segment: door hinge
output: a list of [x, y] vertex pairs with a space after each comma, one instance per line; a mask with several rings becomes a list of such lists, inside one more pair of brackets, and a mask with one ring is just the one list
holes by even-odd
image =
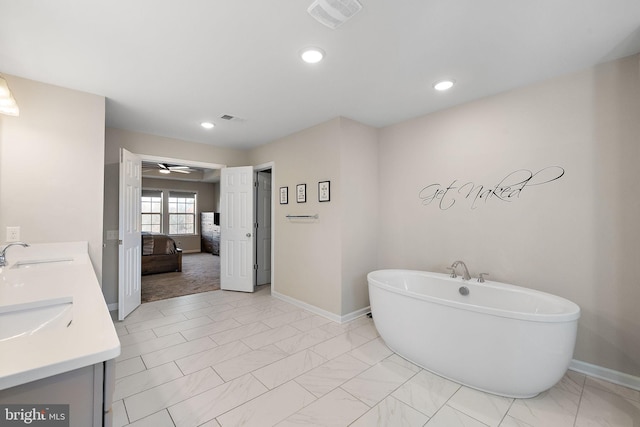
[[258, 270], [258, 264], [254, 264], [254, 270]]
[[122, 245], [123, 243], [123, 241], [119, 239], [118, 241], [118, 245]]

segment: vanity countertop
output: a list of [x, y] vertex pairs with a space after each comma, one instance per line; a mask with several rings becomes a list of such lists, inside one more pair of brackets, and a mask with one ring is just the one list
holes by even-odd
[[39, 330], [10, 338], [12, 331], [0, 339], [0, 390], [8, 388], [115, 358], [120, 354], [120, 343], [88, 254], [87, 241], [55, 244], [34, 244], [28, 248], [12, 247], [7, 251], [8, 266], [0, 268], [0, 321], [8, 325], [9, 312], [16, 307], [27, 310], [54, 301], [72, 302], [70, 315], [71, 323], [65, 320], [63, 327], [44, 327]]

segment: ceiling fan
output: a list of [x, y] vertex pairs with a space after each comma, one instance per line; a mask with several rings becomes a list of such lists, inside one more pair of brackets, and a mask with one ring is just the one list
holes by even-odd
[[168, 174], [173, 172], [185, 174], [190, 174], [191, 170], [188, 166], [184, 166], [172, 165], [165, 163], [157, 163], [158, 171], [160, 173], [164, 174]]

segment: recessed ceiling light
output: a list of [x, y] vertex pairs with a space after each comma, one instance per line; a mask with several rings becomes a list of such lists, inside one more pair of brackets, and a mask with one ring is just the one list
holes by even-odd
[[307, 63], [313, 64], [319, 62], [323, 59], [324, 55], [324, 50], [314, 47], [309, 48], [305, 48], [301, 53], [301, 58]]
[[455, 82], [454, 80], [442, 80], [437, 82], [433, 84], [434, 89], [440, 91], [444, 91], [449, 89], [453, 87]]
[[201, 126], [206, 129], [210, 129], [214, 128], [215, 125], [213, 123], [209, 122], [203, 122], [202, 121]]

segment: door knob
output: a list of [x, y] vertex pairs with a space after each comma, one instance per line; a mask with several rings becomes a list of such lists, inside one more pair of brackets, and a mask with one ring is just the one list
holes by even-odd
[[251, 233], [247, 233], [246, 236], [246, 237], [250, 238], [251, 237]]

